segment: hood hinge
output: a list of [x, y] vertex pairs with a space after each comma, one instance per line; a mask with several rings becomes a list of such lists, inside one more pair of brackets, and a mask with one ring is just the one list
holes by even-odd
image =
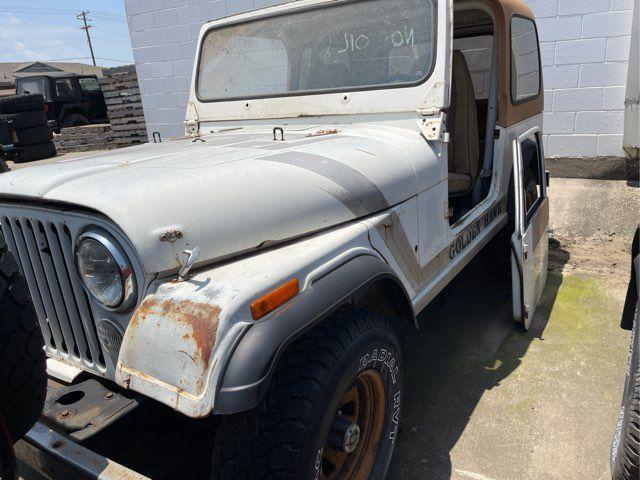
[[183, 122], [185, 127], [185, 135], [191, 137], [200, 135], [200, 127], [199, 116], [196, 108], [194, 102], [189, 102], [187, 106], [186, 115], [186, 120]]

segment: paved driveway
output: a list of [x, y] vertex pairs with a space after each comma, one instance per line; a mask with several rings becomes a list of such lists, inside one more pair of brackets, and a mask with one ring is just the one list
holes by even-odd
[[543, 300], [529, 332], [524, 333], [511, 322], [510, 284], [487, 276], [476, 263], [466, 269], [448, 302], [441, 308], [430, 308], [420, 316], [422, 331], [406, 340], [404, 351], [408, 366], [402, 430], [393, 461], [389, 479], [442, 479], [511, 480], [530, 479], [595, 480], [608, 478], [609, 448], [619, 408], [630, 335], [618, 328], [629, 273], [630, 243], [640, 210], [638, 189], [619, 182], [553, 179], [551, 224], [556, 230], [551, 245], [551, 269]]

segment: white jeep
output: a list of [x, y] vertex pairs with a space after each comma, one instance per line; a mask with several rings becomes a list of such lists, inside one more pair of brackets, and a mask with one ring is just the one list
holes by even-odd
[[537, 33], [531, 10], [520, 0], [301, 0], [207, 23], [201, 31], [183, 137], [117, 151], [0, 175], [0, 220], [7, 245], [21, 266], [44, 337], [50, 375], [73, 383], [81, 370], [163, 403], [191, 418], [218, 417], [211, 478], [385, 478], [397, 433], [403, 400], [403, 362], [396, 330], [401, 323], [418, 326], [415, 318], [478, 253], [513, 277], [513, 314], [528, 329], [546, 281], [549, 209], [542, 140], [543, 89]]

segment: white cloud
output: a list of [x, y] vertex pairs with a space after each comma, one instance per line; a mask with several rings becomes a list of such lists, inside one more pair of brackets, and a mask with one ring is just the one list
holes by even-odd
[[60, 58], [76, 58], [87, 57], [89, 53], [81, 29], [68, 26], [62, 26], [39, 24], [23, 20], [10, 12], [6, 12], [0, 18], [0, 61], [39, 61], [54, 60]]
[[7, 23], [11, 25], [19, 25], [22, 23], [20, 19], [15, 16], [10, 12], [6, 12], [5, 14], [6, 20]]

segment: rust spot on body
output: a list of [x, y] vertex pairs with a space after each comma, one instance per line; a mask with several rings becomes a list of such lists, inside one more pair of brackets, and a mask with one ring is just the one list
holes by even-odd
[[186, 326], [190, 330], [181, 335], [183, 340], [191, 339], [195, 345], [193, 359], [201, 363], [203, 370], [207, 370], [219, 327], [219, 316], [221, 309], [217, 305], [211, 304], [196, 303], [188, 300], [175, 301], [171, 300], [162, 300], [152, 297], [143, 302], [136, 312], [131, 321], [129, 328], [135, 329], [138, 323], [145, 321], [150, 316], [163, 318], [163, 322], [171, 322]]

